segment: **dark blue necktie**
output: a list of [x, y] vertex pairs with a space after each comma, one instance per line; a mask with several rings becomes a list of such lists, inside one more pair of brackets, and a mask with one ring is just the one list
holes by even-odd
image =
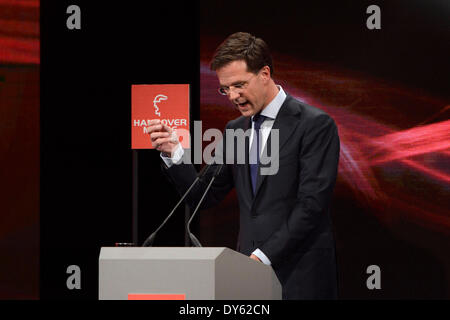
[[258, 113], [252, 119], [254, 123], [253, 128], [254, 129], [252, 143], [249, 156], [250, 170], [252, 185], [253, 194], [255, 195], [256, 191], [257, 178], [258, 174], [258, 169], [260, 161], [260, 128], [266, 117]]

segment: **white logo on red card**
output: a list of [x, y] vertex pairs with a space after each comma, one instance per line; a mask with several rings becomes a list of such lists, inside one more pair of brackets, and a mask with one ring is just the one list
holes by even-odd
[[168, 100], [168, 97], [162, 94], [158, 94], [154, 99], [153, 101], [153, 105], [155, 109], [155, 114], [161, 117], [161, 115], [159, 111], [159, 106], [158, 108], [157, 104], [164, 100]]

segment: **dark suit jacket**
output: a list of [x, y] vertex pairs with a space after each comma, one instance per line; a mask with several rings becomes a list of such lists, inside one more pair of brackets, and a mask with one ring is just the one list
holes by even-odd
[[[330, 200], [336, 179], [340, 145], [337, 128], [332, 118], [323, 111], [300, 102], [288, 95], [275, 120], [272, 129], [279, 129], [279, 171], [274, 175], [258, 176], [256, 195], [253, 196], [248, 164], [228, 164], [224, 166], [205, 199], [203, 208], [215, 205], [235, 186], [240, 208], [239, 251], [249, 256], [257, 247], [271, 260], [272, 266], [282, 285], [284, 299], [332, 299], [337, 297], [337, 280], [335, 247], [329, 210]], [[194, 180], [197, 174], [193, 164], [172, 165], [167, 171], [180, 192], [184, 192]], [[214, 170], [208, 170], [206, 178], [193, 189], [188, 200], [191, 209], [195, 207]], [[246, 129], [251, 128], [250, 118], [242, 116], [227, 123], [226, 129]], [[248, 155], [248, 143], [244, 149]], [[265, 146], [270, 146], [269, 139]]]

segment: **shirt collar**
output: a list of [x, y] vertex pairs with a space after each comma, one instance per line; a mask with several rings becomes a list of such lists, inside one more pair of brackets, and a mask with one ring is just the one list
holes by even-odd
[[[272, 101], [261, 111], [261, 115], [263, 115], [267, 117], [267, 118], [276, 119], [276, 117], [279, 111], [287, 96], [281, 86], [277, 85], [279, 91], [278, 93]], [[253, 115], [252, 118], [253, 120]]]

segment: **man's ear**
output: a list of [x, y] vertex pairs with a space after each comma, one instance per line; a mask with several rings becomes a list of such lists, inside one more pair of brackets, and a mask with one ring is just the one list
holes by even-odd
[[260, 71], [261, 75], [262, 75], [264, 80], [267, 81], [271, 79], [270, 68], [270, 67], [266, 65], [266, 66], [263, 67]]

